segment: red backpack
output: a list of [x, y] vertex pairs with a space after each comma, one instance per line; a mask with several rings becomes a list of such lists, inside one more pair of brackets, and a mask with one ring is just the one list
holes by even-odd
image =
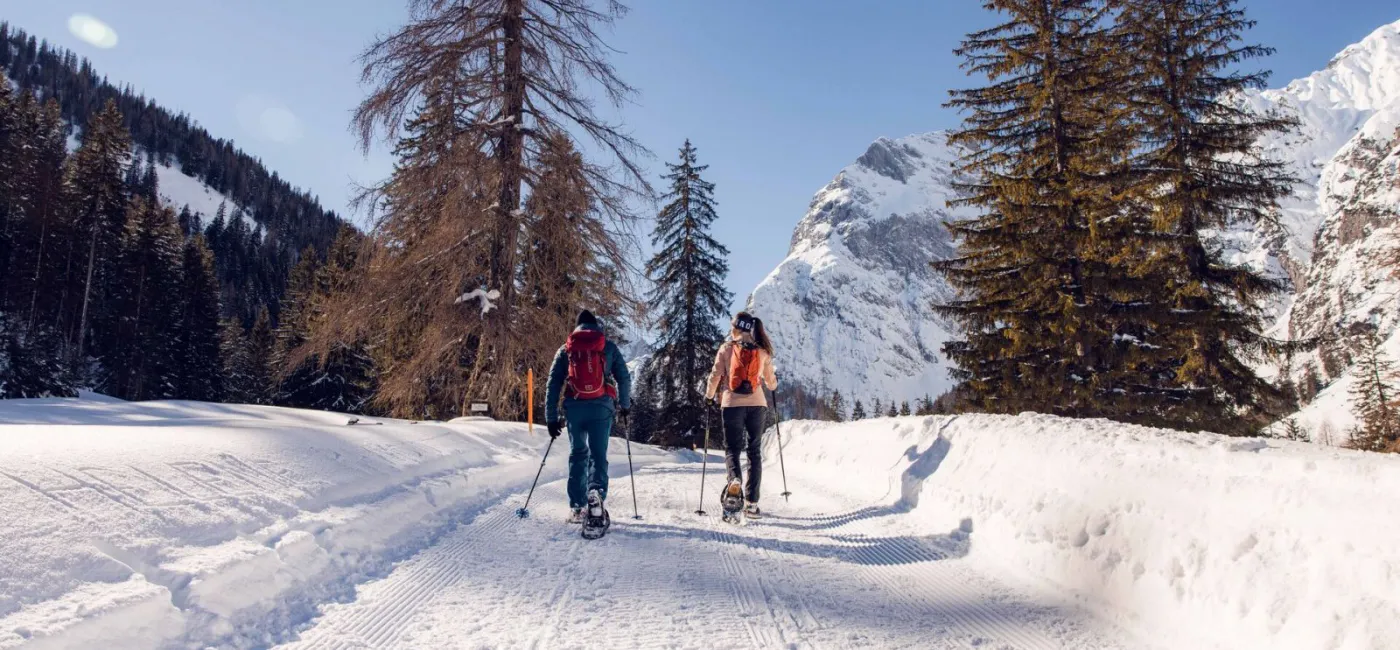
[[603, 332], [591, 330], [577, 330], [568, 337], [565, 347], [569, 362], [565, 396], [577, 399], [596, 399], [606, 396], [617, 398], [616, 388], [607, 381], [605, 366], [605, 352], [606, 340]]
[[733, 354], [731, 355], [729, 384], [731, 393], [742, 395], [752, 394], [759, 383], [762, 364], [759, 346], [746, 341], [732, 347]]

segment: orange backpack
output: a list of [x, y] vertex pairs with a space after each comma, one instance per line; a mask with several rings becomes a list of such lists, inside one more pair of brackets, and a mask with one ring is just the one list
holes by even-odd
[[759, 383], [762, 364], [761, 350], [756, 344], [746, 341], [731, 347], [732, 353], [730, 363], [729, 383], [730, 391], [735, 394], [744, 395], [752, 394]]

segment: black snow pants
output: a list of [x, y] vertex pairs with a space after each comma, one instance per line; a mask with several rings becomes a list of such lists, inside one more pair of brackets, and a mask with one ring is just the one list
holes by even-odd
[[746, 450], [749, 463], [749, 474], [744, 487], [746, 500], [752, 502], [759, 501], [762, 467], [761, 437], [767, 407], [759, 406], [740, 406], [723, 408], [723, 424], [726, 447], [726, 464], [729, 480], [743, 479], [740, 461], [741, 450]]

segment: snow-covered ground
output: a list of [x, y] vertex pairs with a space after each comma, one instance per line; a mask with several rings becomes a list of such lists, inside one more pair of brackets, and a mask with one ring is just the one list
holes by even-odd
[[[547, 437], [539, 426], [531, 438], [524, 425], [488, 422], [347, 424], [345, 415], [287, 409], [175, 402], [127, 403], [109, 400], [0, 400], [0, 647], [70, 648], [263, 647], [286, 638], [324, 602], [352, 598], [355, 584], [387, 572], [394, 563], [429, 545], [474, 512], [528, 485]], [[563, 465], [551, 463], [545, 479], [558, 478]]]
[[788, 472], [797, 479], [817, 480], [856, 501], [883, 504], [870, 513], [904, 512], [896, 530], [947, 531], [964, 524], [971, 532], [967, 563], [1016, 583], [1029, 577], [1127, 628], [1141, 630], [1168, 648], [1395, 649], [1400, 639], [1400, 508], [1400, 457], [1349, 451], [1300, 443], [1172, 432], [1094, 420], [1073, 420], [1028, 414], [1016, 417], [975, 415], [876, 419], [843, 426], [799, 422], [784, 428]]
[[170, 402], [133, 404], [89, 399], [0, 402], [0, 648], [557, 648], [1282, 648], [1381, 649], [1400, 636], [1399, 459], [1297, 444], [1233, 439], [1031, 415], [886, 418], [842, 425], [796, 421], [782, 427], [790, 502], [778, 496], [784, 481], [773, 435], [768, 439], [763, 519], [736, 528], [717, 520], [722, 463], [711, 454], [701, 517], [701, 457], [632, 445], [641, 520], [634, 520], [623, 441], [612, 447], [614, 528], [604, 540], [586, 543], [563, 519], [564, 447], [556, 443], [526, 520], [516, 518], [547, 438], [518, 424], [484, 422], [348, 424], [342, 415], [283, 409]]

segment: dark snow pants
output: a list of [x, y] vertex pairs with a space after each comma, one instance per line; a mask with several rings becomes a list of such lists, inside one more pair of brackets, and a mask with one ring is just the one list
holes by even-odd
[[749, 463], [749, 474], [744, 487], [746, 500], [756, 503], [759, 499], [762, 470], [761, 436], [767, 407], [759, 406], [742, 406], [723, 408], [723, 423], [726, 447], [726, 464], [729, 480], [744, 480], [740, 464], [740, 450], [746, 450]]
[[602, 497], [606, 500], [608, 487], [608, 461], [607, 457], [609, 438], [614, 416], [611, 408], [589, 412], [576, 408], [567, 412], [567, 427], [571, 445], [569, 460], [569, 478], [566, 486], [571, 508], [586, 506], [587, 492], [592, 489], [598, 489]]

